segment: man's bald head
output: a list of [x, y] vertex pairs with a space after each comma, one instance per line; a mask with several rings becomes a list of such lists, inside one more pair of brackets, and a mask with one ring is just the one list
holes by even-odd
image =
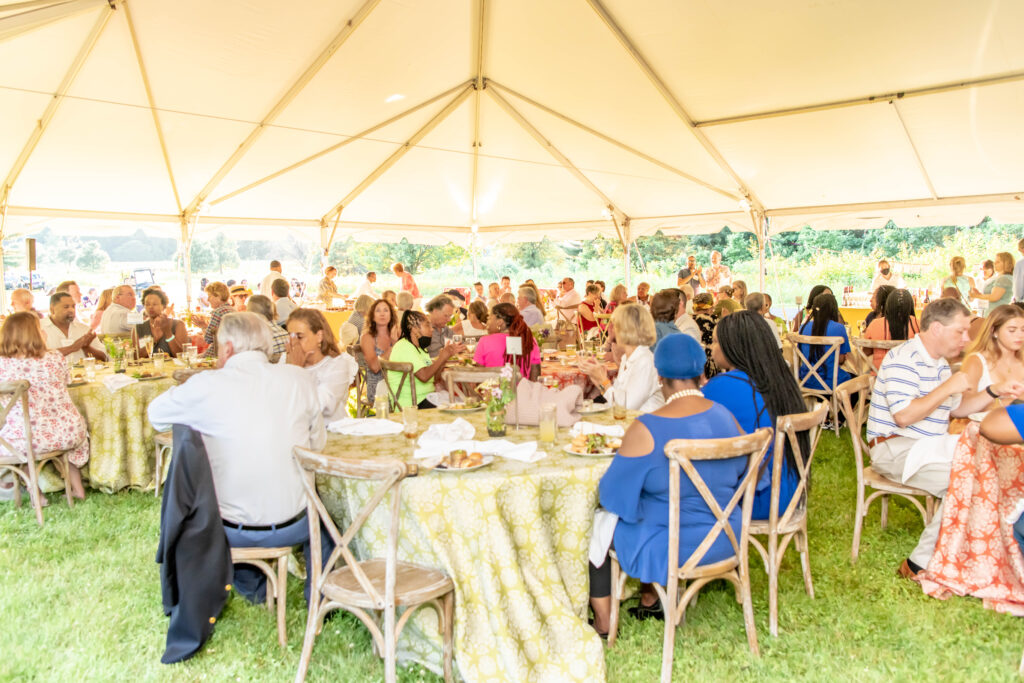
[[34, 310], [34, 297], [30, 290], [19, 288], [12, 291], [11, 296], [11, 307], [16, 312], [28, 312]]

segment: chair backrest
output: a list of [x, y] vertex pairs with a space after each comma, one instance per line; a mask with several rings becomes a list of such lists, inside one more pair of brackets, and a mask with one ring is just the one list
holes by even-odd
[[[841, 337], [825, 336], [813, 336], [790, 333], [787, 338], [790, 342], [793, 356], [792, 368], [799, 387], [804, 392], [830, 393], [837, 383], [839, 366], [839, 350], [845, 340]], [[800, 344], [807, 344], [827, 347], [816, 361], [812, 363], [808, 356], [804, 355], [800, 348]], [[830, 357], [834, 359], [832, 366], [832, 376], [829, 382], [821, 376]], [[813, 379], [817, 379], [823, 389], [808, 385]], [[801, 368], [807, 368], [806, 374], [801, 378]]]
[[[829, 403], [819, 401], [817, 407], [809, 412], [780, 416], [776, 421], [774, 446], [772, 458], [773, 462], [769, 520], [771, 529], [787, 525], [798, 510], [806, 507], [808, 487], [811, 471], [811, 467], [822, 425], [829, 414]], [[784, 511], [779, 510], [781, 484], [785, 458], [785, 446], [789, 444], [799, 479], [797, 487]], [[809, 448], [806, 454], [800, 447], [797, 433], [808, 431]]]
[[[502, 368], [498, 367], [461, 367], [446, 369], [445, 375], [448, 393], [451, 400], [455, 398], [455, 390], [458, 384], [478, 384], [486, 381], [499, 379]], [[517, 386], [520, 378], [520, 374], [518, 368], [513, 368], [513, 387]]]
[[[396, 460], [369, 460], [329, 456], [300, 447], [294, 447], [293, 455], [301, 470], [307, 505], [307, 515], [310, 528], [311, 558], [321, 558], [321, 523], [335, 543], [335, 547], [322, 569], [319, 562], [313, 561], [307, 571], [311, 572], [311, 587], [319, 593], [338, 560], [342, 558], [375, 609], [384, 609], [395, 605], [395, 584], [397, 564], [397, 543], [400, 525], [400, 481], [408, 476], [416, 476], [418, 467]], [[386, 554], [386, 569], [384, 594], [377, 590], [352, 551], [351, 544], [372, 513], [390, 492], [392, 493]], [[316, 490], [316, 475], [380, 482], [379, 486], [354, 516], [343, 534], [326, 509]]]
[[871, 375], [863, 375], [847, 381], [838, 386], [835, 393], [850, 432], [854, 450], [858, 479], [860, 478], [864, 465], [864, 454], [869, 454], [869, 448], [863, 433], [863, 428], [866, 422], [870, 396], [875, 378]]
[[[30, 383], [26, 380], [0, 383], [0, 426], [5, 425], [8, 417], [16, 405], [21, 405], [23, 425], [25, 440], [25, 453], [0, 436], [0, 458], [6, 458], [33, 463], [35, 459], [32, 443], [32, 435], [29, 415], [28, 394]], [[34, 466], [28, 468], [33, 479], [36, 470]]]
[[[664, 449], [670, 465], [669, 494], [669, 533], [668, 566], [671, 574], [674, 569], [677, 575], [685, 575], [697, 567], [719, 536], [724, 532], [742, 566], [746, 564], [747, 543], [754, 493], [762, 462], [772, 438], [772, 428], [761, 428], [752, 433], [724, 439], [675, 439], [668, 442]], [[680, 468], [687, 475], [716, 519], [715, 523], [681, 568], [679, 564]], [[722, 460], [748, 455], [747, 469], [734, 494], [724, 507], [720, 506], [694, 465], [695, 461]], [[742, 499], [741, 538], [737, 539], [728, 519]]]
[[[396, 362], [380, 359], [383, 375], [383, 379], [388, 392], [392, 410], [400, 408], [399, 397], [407, 381], [411, 392], [412, 405], [419, 405], [416, 393], [416, 383], [413, 376], [413, 364], [408, 362]], [[396, 386], [392, 386], [390, 372], [401, 373], [400, 380]]]
[[858, 349], [862, 353], [856, 353], [852, 355], [858, 366], [858, 374], [862, 374], [869, 373], [874, 374], [876, 370], [873, 363], [874, 351], [875, 349], [889, 350], [903, 344], [905, 340], [890, 340], [868, 339], [861, 337], [850, 340], [851, 345]]
[[366, 391], [366, 375], [367, 369], [365, 357], [361, 347], [357, 344], [353, 344], [346, 347], [347, 353], [355, 359], [358, 368], [353, 383], [357, 401], [357, 417], [364, 417], [366, 410], [366, 405], [364, 400], [364, 396]]

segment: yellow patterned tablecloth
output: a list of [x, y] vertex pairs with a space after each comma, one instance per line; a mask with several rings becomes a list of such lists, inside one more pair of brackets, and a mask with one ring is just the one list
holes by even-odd
[[101, 380], [112, 373], [108, 370], [97, 373], [97, 381], [68, 388], [72, 400], [86, 421], [90, 440], [90, 459], [83, 472], [92, 488], [111, 493], [127, 487], [148, 488], [154, 485], [154, 432], [146, 413], [149, 403], [157, 396], [176, 384], [170, 377], [137, 382], [114, 392], [109, 391]]
[[[545, 446], [549, 456], [532, 465], [498, 458], [492, 465], [469, 473], [429, 472], [402, 482], [402, 511], [399, 559], [444, 570], [455, 582], [455, 658], [458, 674], [466, 681], [604, 681], [605, 675], [603, 643], [587, 623], [588, 593], [588, 551], [599, 480], [609, 465], [610, 458], [582, 458], [563, 453], [568, 430], [560, 429], [557, 444]], [[423, 608], [405, 630], [399, 643], [399, 657], [441, 671], [441, 640], [433, 611]], [[329, 435], [326, 453], [336, 456], [411, 459], [413, 447], [401, 437], [356, 437]], [[360, 483], [321, 478], [317, 484], [327, 509], [343, 527], [368, 498], [371, 488]], [[387, 537], [386, 506], [383, 502], [360, 534], [358, 548], [363, 557], [383, 556]], [[431, 409], [419, 413], [422, 430], [431, 424], [453, 421], [456, 416]], [[513, 441], [536, 440], [537, 428], [525, 427], [517, 432], [510, 424], [507, 439]], [[487, 439], [483, 412], [462, 415], [476, 428], [476, 439]], [[612, 423], [610, 411], [587, 418], [595, 422]]]

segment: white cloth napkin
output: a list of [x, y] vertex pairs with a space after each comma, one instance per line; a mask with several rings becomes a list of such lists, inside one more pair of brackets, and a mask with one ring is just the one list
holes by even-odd
[[607, 558], [618, 519], [616, 514], [602, 508], [595, 510], [593, 529], [589, 550], [589, 560], [595, 567], [600, 568]]
[[959, 440], [959, 434], [943, 434], [917, 439], [907, 455], [902, 476], [903, 484], [927, 464], [952, 464], [956, 445]]
[[122, 388], [138, 382], [138, 380], [125, 374], [119, 373], [103, 378], [102, 382], [111, 393], [115, 392]]
[[570, 435], [574, 437], [579, 435], [600, 434], [613, 437], [622, 437], [624, 434], [624, 428], [619, 425], [601, 425], [585, 421], [579, 421], [570, 428]]
[[418, 459], [429, 458], [440, 458], [457, 449], [463, 449], [469, 452], [479, 452], [489, 454], [494, 454], [507, 459], [528, 463], [536, 462], [548, 455], [543, 451], [538, 451], [536, 442], [513, 443], [502, 439], [484, 441], [462, 440], [449, 442], [433, 441], [421, 445], [414, 452], [413, 457]]
[[423, 447], [429, 447], [433, 444], [440, 444], [470, 440], [475, 436], [475, 427], [463, 418], [458, 418], [447, 424], [433, 424], [418, 438], [418, 446]]
[[347, 435], [359, 436], [400, 434], [403, 430], [403, 425], [392, 420], [373, 418], [344, 418], [328, 424], [326, 428], [330, 432]]

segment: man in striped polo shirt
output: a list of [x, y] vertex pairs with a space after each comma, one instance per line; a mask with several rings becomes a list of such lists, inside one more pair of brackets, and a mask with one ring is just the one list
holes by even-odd
[[[969, 380], [963, 372], [952, 373], [947, 359], [958, 357], [968, 342], [969, 312], [958, 299], [937, 299], [924, 308], [920, 323], [921, 331], [915, 338], [889, 351], [879, 369], [872, 393], [867, 430], [873, 469], [886, 477], [943, 498], [948, 488], [953, 449], [958, 436], [948, 434], [949, 417], [962, 417], [983, 409], [997, 396], [1015, 398], [1024, 391], [1024, 385], [1015, 381], [991, 386], [968, 401], [961, 400], [961, 394], [969, 388]], [[941, 524], [942, 509], [940, 504], [931, 522], [926, 527], [917, 546], [899, 570], [901, 576], [910, 577], [926, 567], [934, 550]]]

